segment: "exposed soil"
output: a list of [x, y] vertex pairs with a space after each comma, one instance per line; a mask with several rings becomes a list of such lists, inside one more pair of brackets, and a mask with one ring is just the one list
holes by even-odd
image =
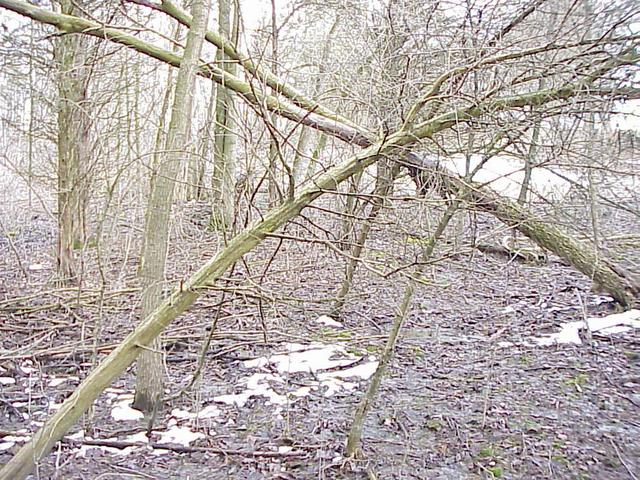
[[[401, 272], [385, 279], [371, 270], [389, 271], [416, 260], [421, 241], [437, 221], [439, 209], [432, 202], [396, 201], [378, 222], [368, 244], [368, 268], [358, 268], [357, 283], [341, 317], [342, 328], [316, 324], [317, 317], [329, 311], [343, 274], [344, 260], [321, 244], [269, 239], [217, 284], [228, 292], [212, 290], [166, 331], [168, 390], [172, 395], [186, 385], [197, 364], [203, 342], [217, 315], [218, 321], [201, 380], [186, 394], [170, 402], [157, 417], [151, 439], [156, 443], [167, 426], [177, 423], [205, 436], [169, 452], [144, 446], [107, 452], [93, 447], [80, 454], [82, 439], [66, 440], [41, 462], [33, 478], [87, 479], [102, 478], [197, 479], [391, 478], [450, 479], [502, 478], [511, 479], [636, 479], [640, 474], [640, 329], [609, 336], [587, 335], [581, 345], [536, 346], [531, 339], [555, 331], [565, 322], [613, 313], [615, 305], [590, 291], [590, 281], [552, 257], [547, 264], [532, 265], [466, 248], [474, 235], [490, 242], [505, 234], [504, 228], [469, 212], [460, 212], [450, 227], [452, 241], [444, 242], [415, 297], [391, 367], [365, 426], [361, 459], [344, 459], [344, 447], [354, 410], [368, 382], [360, 380], [355, 391], [342, 390], [329, 397], [321, 387], [280, 407], [256, 396], [241, 407], [213, 401], [213, 397], [244, 391], [246, 379], [252, 372], [274, 373], [271, 366], [248, 370], [242, 361], [287, 350], [287, 344], [317, 342], [344, 345], [351, 354], [363, 358], [380, 353], [407, 281]], [[54, 224], [44, 215], [24, 221], [5, 212], [5, 231], [0, 233], [0, 377], [14, 377], [17, 382], [0, 385], [0, 446], [23, 428], [31, 433], [89, 372], [95, 344], [100, 359], [138, 322], [135, 272], [140, 232], [124, 225], [114, 227], [110, 248], [100, 254], [106, 286], [102, 294], [96, 249], [86, 249], [82, 290], [53, 286]], [[167, 287], [175, 286], [221, 248], [222, 240], [204, 228], [197, 208], [184, 206], [177, 209]], [[91, 416], [85, 418], [85, 434], [95, 439], [120, 439], [147, 429], [141, 421], [115, 421], [111, 416], [115, 394], [134, 391], [133, 367], [96, 404]], [[307, 208], [306, 217], [282, 232], [287, 235], [326, 238], [316, 224], [330, 232], [338, 230], [338, 217]], [[296, 373], [271, 386], [281, 395], [316, 382], [315, 374]], [[217, 417], [195, 420], [175, 418], [174, 408], [195, 412], [214, 403], [221, 412]], [[0, 450], [0, 465], [6, 462], [22, 443]], [[29, 280], [21, 272], [10, 241], [20, 256]]]

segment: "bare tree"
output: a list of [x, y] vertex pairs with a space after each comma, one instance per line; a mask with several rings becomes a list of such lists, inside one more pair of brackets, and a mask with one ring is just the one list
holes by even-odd
[[[235, 175], [235, 166], [234, 151], [235, 139], [233, 114], [234, 106], [233, 94], [225, 88], [224, 84], [219, 84], [216, 89], [214, 140], [214, 156], [212, 182], [212, 226], [217, 229], [226, 230], [232, 225], [234, 209]], [[239, 31], [239, 5], [237, 0], [218, 0], [218, 23], [220, 35], [230, 39], [233, 44], [237, 46]], [[235, 62], [221, 49], [217, 50], [216, 59], [226, 72], [232, 75], [236, 74]]]
[[[86, 218], [91, 182], [91, 141], [90, 137], [92, 109], [89, 93], [89, 84], [91, 77], [92, 61], [87, 38], [81, 35], [69, 34], [61, 36], [57, 41], [54, 54], [58, 74], [57, 78], [58, 92], [58, 166], [57, 170], [58, 190], [58, 211], [57, 270], [61, 281], [74, 280], [78, 274], [74, 251], [83, 247], [87, 236], [87, 222]], [[80, 15], [81, 11], [72, 0], [60, 0], [61, 13], [68, 15]]]
[[[164, 276], [168, 244], [170, 216], [176, 177], [185, 152], [187, 141], [187, 120], [190, 113], [192, 90], [208, 19], [209, 9], [207, 0], [193, 1], [192, 10], [193, 21], [188, 35], [176, 82], [174, 99], [165, 149], [167, 153], [165, 158], [160, 158], [156, 166], [155, 180], [152, 186], [145, 221], [144, 248], [141, 261], [140, 276], [143, 289], [141, 318], [146, 318], [162, 302]], [[136, 393], [133, 406], [148, 415], [151, 427], [155, 413], [160, 405], [163, 392], [163, 358], [161, 340], [157, 337], [141, 353], [138, 365]]]

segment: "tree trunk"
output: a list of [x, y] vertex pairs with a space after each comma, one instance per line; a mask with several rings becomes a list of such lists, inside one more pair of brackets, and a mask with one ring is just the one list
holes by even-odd
[[[160, 110], [159, 117], [154, 146], [154, 150], [151, 167], [151, 173], [149, 177], [149, 192], [153, 192], [155, 187], [156, 178], [158, 173], [158, 169], [166, 153], [164, 149], [167, 143], [166, 121], [174, 90], [174, 69], [170, 67], [167, 71], [166, 85]], [[172, 37], [174, 41], [173, 48], [178, 49], [180, 33], [180, 24], [176, 23]], [[140, 254], [140, 258], [145, 258], [145, 242], [143, 242]], [[148, 207], [145, 212], [145, 226], [148, 222], [147, 216], [151, 213]], [[141, 277], [143, 261], [138, 266], [138, 276]]]
[[[622, 268], [597, 253], [593, 246], [574, 239], [546, 220], [539, 217], [516, 203], [497, 194], [490, 189], [471, 182], [467, 182], [435, 165], [427, 165], [423, 160], [418, 160], [423, 166], [424, 170], [418, 174], [420, 185], [436, 185], [443, 197], [447, 198], [453, 195], [462, 188], [467, 188], [466, 202], [471, 206], [494, 216], [507, 225], [516, 229], [526, 236], [540, 247], [555, 254], [591, 279], [603, 291], [608, 293], [624, 308], [632, 308], [640, 293], [640, 284]], [[414, 165], [418, 157], [411, 153], [409, 157]]]
[[[214, 160], [212, 182], [212, 214], [211, 225], [218, 230], [226, 230], [233, 224], [235, 183], [235, 160], [234, 156], [235, 136], [233, 132], [234, 122], [231, 113], [234, 108], [233, 94], [223, 84], [219, 84], [216, 89], [216, 101], [214, 139]], [[237, 2], [233, 0], [218, 0], [218, 21], [220, 35], [237, 42], [238, 33], [238, 15]], [[222, 66], [223, 70], [233, 75], [237, 74], [235, 64], [222, 49], [218, 49], [215, 60]], [[234, 5], [233, 18], [233, 29], [231, 5], [232, 1]]]
[[365, 394], [358, 405], [348, 437], [346, 451], [348, 457], [355, 457], [359, 449], [364, 423], [368, 412], [374, 401], [388, 366], [392, 359], [397, 339], [408, 312], [418, 283], [416, 279], [422, 275], [424, 269], [431, 257], [437, 243], [441, 237], [458, 208], [459, 202], [455, 200], [448, 205], [433, 234], [429, 239], [421, 256], [420, 260], [422, 264], [416, 268], [414, 273], [409, 280], [399, 305], [383, 352], [378, 365]]
[[[57, 200], [58, 204], [57, 219], [58, 226], [57, 249], [57, 272], [59, 280], [63, 282], [75, 280], [78, 274], [74, 251], [83, 246], [86, 238], [86, 213], [89, 191], [90, 152], [89, 141], [89, 134], [91, 122], [88, 95], [88, 87], [90, 72], [86, 38], [76, 34], [69, 34], [60, 36], [54, 50], [58, 73], [58, 131]], [[78, 15], [81, 11], [69, 0], [60, 0], [61, 12], [68, 15]]]
[[[524, 173], [523, 179], [517, 202], [519, 204], [523, 206], [526, 205], [529, 195], [532, 173], [536, 162], [539, 139], [540, 136], [541, 120], [540, 116], [536, 116], [534, 123], [530, 147], [525, 158]], [[541, 79], [539, 83], [540, 88], [544, 89], [544, 79]]]
[[[144, 246], [141, 262], [140, 275], [143, 292], [141, 318], [147, 318], [161, 303], [169, 234], [169, 223], [175, 185], [175, 179], [186, 152], [188, 118], [194, 81], [208, 19], [208, 2], [204, 0], [194, 0], [192, 7], [193, 22], [188, 34], [184, 54], [177, 77], [171, 117], [165, 150], [167, 154], [156, 166], [156, 177], [153, 183], [145, 219]], [[136, 389], [133, 407], [145, 413], [151, 424], [161, 401], [163, 390], [163, 358], [160, 337], [155, 337], [148, 347], [143, 348], [138, 364]]]

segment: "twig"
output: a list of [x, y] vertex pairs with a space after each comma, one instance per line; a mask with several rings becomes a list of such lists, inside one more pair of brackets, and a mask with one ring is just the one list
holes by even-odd
[[614, 439], [610, 439], [610, 442], [615, 451], [617, 456], [621, 463], [625, 468], [629, 475], [633, 480], [638, 480], [637, 477], [632, 471], [622, 457], [617, 446], [613, 440]]
[[[238, 456], [266, 458], [299, 457], [308, 455], [308, 451], [299, 449], [286, 452], [270, 451], [259, 451], [237, 450], [224, 449], [211, 447], [202, 447], [186, 446], [175, 444], [169, 444], [154, 442], [149, 442], [151, 443], [93, 439], [77, 440], [66, 438], [62, 438], [62, 443], [74, 446], [80, 445], [97, 446], [121, 449], [132, 447], [150, 447], [154, 449], [168, 450], [178, 453], [192, 453], [203, 452], [229, 456]], [[317, 448], [314, 446], [305, 446], [306, 449], [313, 448]]]

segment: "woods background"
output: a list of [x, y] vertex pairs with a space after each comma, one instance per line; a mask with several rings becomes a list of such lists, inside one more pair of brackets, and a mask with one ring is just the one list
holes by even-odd
[[[150, 475], [183, 478], [215, 467], [219, 478], [637, 478], [637, 306], [639, 294], [638, 49], [640, 14], [636, 1], [195, 1], [183, 5], [166, 0], [24, 2], [0, 0], [0, 371], [6, 387], [6, 459], [0, 478], [25, 478], [37, 467], [44, 478], [109, 472], [119, 462], [108, 454], [103, 466], [79, 459], [77, 442], [62, 438], [83, 417], [84, 444], [102, 438], [133, 448], [137, 474], [144, 469], [145, 445], [120, 439], [109, 426], [110, 412], [98, 398], [115, 379], [140, 413], [137, 425], [149, 444], [174, 416], [170, 406], [200, 407], [247, 382], [237, 377], [244, 360], [274, 353], [342, 344], [338, 357], [376, 363], [359, 387], [328, 400], [321, 380], [312, 395], [289, 400], [281, 417], [268, 418], [269, 402], [255, 401], [250, 414], [236, 403], [213, 426], [190, 425], [194, 432], [207, 432], [205, 443], [174, 451]], [[573, 321], [614, 313], [632, 312], [624, 319], [626, 336], [594, 340], [597, 329], [586, 322], [574, 350], [546, 349], [530, 341]], [[543, 427], [534, 405], [556, 402], [555, 416]], [[66, 389], [51, 390], [53, 375], [72, 375]], [[69, 460], [62, 467], [45, 456], [55, 447]], [[550, 387], [537, 373], [550, 368], [558, 376]], [[43, 394], [24, 403], [24, 382]], [[615, 419], [616, 433], [588, 434]], [[490, 419], [492, 406], [519, 425]], [[563, 422], [557, 396], [576, 414]], [[212, 430], [223, 431], [231, 448], [220, 447]], [[461, 399], [453, 414], [447, 397]], [[202, 454], [185, 462], [176, 453]], [[220, 461], [221, 453], [247, 461]], [[512, 446], [512, 436], [533, 437]], [[460, 394], [460, 381], [474, 384]]]

